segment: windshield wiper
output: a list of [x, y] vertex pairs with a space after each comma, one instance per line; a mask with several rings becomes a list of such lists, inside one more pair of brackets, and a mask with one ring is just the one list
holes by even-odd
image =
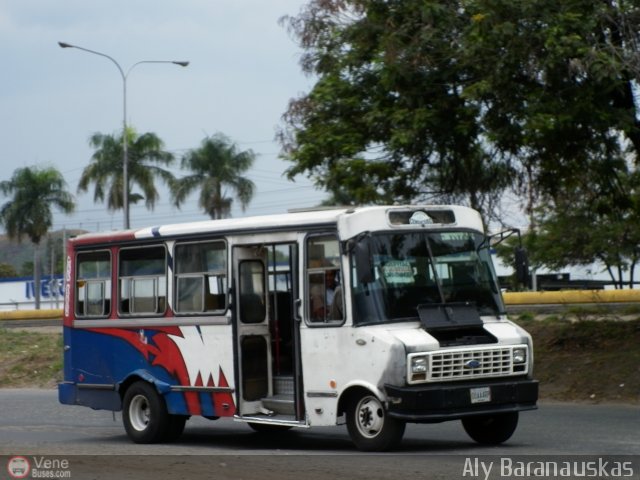
[[440, 299], [442, 304], [446, 304], [446, 301], [443, 290], [441, 281], [438, 274], [437, 270], [435, 267], [435, 261], [431, 247], [430, 242], [430, 237], [427, 235], [425, 239], [427, 250], [429, 257], [429, 261], [434, 277]]

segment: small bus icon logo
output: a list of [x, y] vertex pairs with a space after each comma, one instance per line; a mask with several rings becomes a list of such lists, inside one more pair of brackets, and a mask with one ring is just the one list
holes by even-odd
[[31, 468], [29, 462], [25, 457], [20, 456], [16, 456], [9, 459], [7, 466], [7, 470], [11, 478], [22, 479], [27, 477], [29, 473]]

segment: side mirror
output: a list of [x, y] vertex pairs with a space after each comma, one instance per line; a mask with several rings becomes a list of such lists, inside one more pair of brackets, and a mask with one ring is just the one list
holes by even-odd
[[528, 285], [529, 279], [529, 263], [528, 256], [526, 250], [522, 247], [516, 247], [515, 252], [515, 269], [517, 282], [524, 285]]

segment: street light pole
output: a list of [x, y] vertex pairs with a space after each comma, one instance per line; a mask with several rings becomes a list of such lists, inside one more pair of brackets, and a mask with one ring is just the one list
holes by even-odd
[[123, 84], [123, 197], [124, 229], [130, 229], [129, 203], [128, 156], [127, 119], [127, 80], [130, 73], [137, 65], [148, 63], [164, 63], [173, 64], [184, 67], [189, 65], [189, 61], [143, 60], [135, 63], [125, 72], [117, 61], [112, 57], [106, 54], [75, 45], [70, 44], [63, 42], [57, 42], [61, 48], [73, 48], [77, 49], [106, 58], [115, 64], [121, 76]]

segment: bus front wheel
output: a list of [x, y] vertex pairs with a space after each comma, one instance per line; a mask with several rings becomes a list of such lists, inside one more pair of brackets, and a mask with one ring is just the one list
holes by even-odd
[[[125, 393], [123, 401], [123, 423], [128, 436], [136, 443], [146, 444], [159, 442], [164, 440], [170, 428], [171, 421], [164, 400], [157, 392], [154, 386], [144, 381], [138, 381], [130, 386]], [[178, 424], [173, 427], [179, 429]]]
[[518, 411], [498, 414], [468, 417], [462, 420], [463, 427], [469, 436], [478, 443], [488, 445], [498, 445], [506, 441], [512, 436], [516, 429], [518, 422]]
[[347, 406], [346, 416], [348, 432], [352, 440], [358, 449], [365, 451], [383, 451], [391, 449], [400, 443], [405, 429], [405, 423], [388, 416], [383, 405], [375, 395], [369, 393], [352, 397]]

